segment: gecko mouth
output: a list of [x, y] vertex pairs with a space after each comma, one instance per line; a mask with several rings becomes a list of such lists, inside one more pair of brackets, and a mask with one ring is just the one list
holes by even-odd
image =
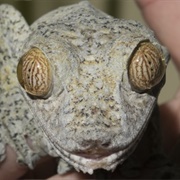
[[63, 149], [60, 150], [61, 156], [66, 161], [70, 164], [78, 171], [82, 171], [86, 173], [92, 174], [94, 170], [98, 169], [102, 169], [114, 171], [118, 164], [122, 164], [129, 156], [131, 154], [132, 154], [138, 144], [138, 143], [142, 137], [147, 126], [147, 123], [145, 123], [144, 126], [134, 139], [125, 146], [120, 148], [112, 149], [105, 148], [98, 146], [95, 149], [95, 146], [88, 149], [76, 152], [68, 152], [67, 150]]
[[110, 156], [110, 155], [118, 152], [118, 150], [114, 150], [106, 149], [98, 147], [94, 147], [81, 151], [75, 152], [74, 154], [81, 157], [88, 159], [90, 159], [99, 160], [104, 158]]
[[80, 151], [75, 153], [71, 153], [65, 150], [61, 149], [61, 155], [65, 161], [66, 161], [70, 164], [79, 172], [80, 171], [84, 171], [82, 172], [92, 174], [94, 170], [98, 169], [102, 169], [114, 171], [118, 164], [124, 163], [123, 162], [133, 151], [135, 147], [136, 141], [134, 142], [133, 140], [133, 142], [129, 144], [126, 148], [119, 150], [114, 150], [114, 152], [105, 150], [103, 149], [93, 149], [90, 153], [90, 149], [86, 151]]
[[103, 152], [101, 151], [100, 153], [97, 149], [98, 152], [95, 151], [91, 152], [78, 152], [74, 154], [76, 155], [84, 158], [91, 159], [101, 159], [105, 157], [109, 156], [113, 153], [111, 152]]
[[113, 170], [111, 171], [113, 171], [120, 162], [119, 163], [119, 158], [123, 153], [123, 151], [119, 151], [119, 152], [107, 155], [106, 156], [101, 154], [92, 155], [82, 154], [77, 155], [69, 153], [66, 151], [61, 151], [62, 154], [65, 161], [66, 161], [70, 164], [79, 172], [80, 170], [84, 172], [85, 173], [93, 174], [93, 171], [97, 169]]

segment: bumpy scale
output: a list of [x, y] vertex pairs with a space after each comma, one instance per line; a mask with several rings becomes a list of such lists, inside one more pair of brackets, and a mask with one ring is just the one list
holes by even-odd
[[[78, 4], [59, 8], [41, 17], [29, 27], [20, 13], [10, 6], [4, 4], [0, 8], [0, 88], [1, 97], [0, 102], [0, 161], [5, 160], [5, 145], [9, 144], [16, 152], [18, 156], [18, 162], [26, 164], [32, 169], [40, 157], [47, 154], [60, 158], [58, 172], [63, 173], [70, 169], [66, 162], [76, 169], [92, 174], [95, 169], [102, 168], [108, 170], [114, 170], [118, 164], [123, 162], [134, 150], [147, 125], [152, 112], [155, 106], [158, 93], [154, 93], [153, 89], [160, 90], [168, 60], [168, 54], [166, 50], [155, 38], [153, 32], [136, 22], [116, 19], [94, 8], [87, 1], [83, 1]], [[31, 138], [33, 149], [31, 149], [27, 143], [27, 138]]]

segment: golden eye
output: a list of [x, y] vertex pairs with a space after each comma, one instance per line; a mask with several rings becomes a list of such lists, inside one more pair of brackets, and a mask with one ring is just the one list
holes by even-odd
[[164, 61], [163, 60], [161, 52], [151, 43], [149, 42], [142, 42], [137, 48], [133, 54], [130, 61], [129, 66], [129, 79], [132, 86], [135, 90], [140, 91], [144, 91], [150, 89], [159, 83], [163, 77], [165, 73], [166, 66]]
[[43, 52], [39, 49], [34, 47], [35, 48], [30, 49], [26, 54], [22, 56], [18, 64], [17, 69], [17, 76], [19, 81], [21, 85], [25, 90], [26, 92], [30, 94], [38, 97], [42, 97], [46, 98], [49, 94], [51, 92], [52, 80], [52, 75], [51, 66], [47, 58]]

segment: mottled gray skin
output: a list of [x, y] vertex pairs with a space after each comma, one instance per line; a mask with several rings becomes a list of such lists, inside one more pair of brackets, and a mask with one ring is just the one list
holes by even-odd
[[[127, 68], [130, 56], [139, 43], [147, 40], [153, 43], [162, 53], [167, 64], [167, 52], [154, 37], [154, 33], [135, 21], [131, 21], [115, 19], [108, 15], [92, 7], [89, 3], [85, 1], [71, 6], [61, 7], [45, 15], [39, 19], [29, 27], [22, 16], [10, 6], [6, 5], [0, 7], [0, 79], [0, 91], [1, 95], [0, 104], [0, 159], [2, 162], [5, 158], [5, 145], [8, 144], [15, 150], [18, 156], [18, 162], [26, 164], [32, 169], [37, 161], [41, 156], [48, 154], [55, 157], [60, 157], [58, 172], [63, 173], [67, 171], [69, 167], [65, 165], [64, 160], [74, 168], [92, 174], [94, 169], [102, 168], [108, 170], [113, 170], [118, 164], [123, 162], [127, 157], [135, 148], [137, 143], [144, 131], [156, 103], [158, 93], [139, 93], [133, 90], [129, 82]], [[30, 97], [19, 85], [16, 77], [16, 68], [19, 58], [32, 47], [37, 47], [44, 52], [51, 64], [53, 71], [53, 89], [49, 98], [46, 99]], [[27, 144], [27, 136], [33, 141], [33, 151]]]

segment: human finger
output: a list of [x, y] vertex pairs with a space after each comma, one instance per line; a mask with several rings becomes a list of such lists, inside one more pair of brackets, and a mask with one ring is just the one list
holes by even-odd
[[172, 0], [174, 1], [169, 0], [163, 1], [165, 0], [136, 0], [139, 6], [146, 21], [154, 32], [158, 38], [168, 49], [178, 69], [180, 70], [180, 53], [179, 49], [180, 45], [180, 30], [179, 32], [180, 26], [180, 20], [179, 22], [180, 16], [180, 1], [178, 0]]
[[6, 151], [6, 159], [1, 163], [0, 168], [0, 179], [5, 180], [12, 180], [17, 179], [23, 175], [24, 174], [25, 174], [28, 169], [26, 166], [21, 165], [17, 163], [16, 158], [16, 154], [13, 149], [9, 146], [7, 146]]
[[91, 176], [86, 174], [75, 172], [70, 172], [64, 175], [56, 175], [49, 178], [47, 179], [50, 180], [67, 180], [71, 179], [75, 180], [88, 179], [92, 178], [93, 177], [89, 177]]

